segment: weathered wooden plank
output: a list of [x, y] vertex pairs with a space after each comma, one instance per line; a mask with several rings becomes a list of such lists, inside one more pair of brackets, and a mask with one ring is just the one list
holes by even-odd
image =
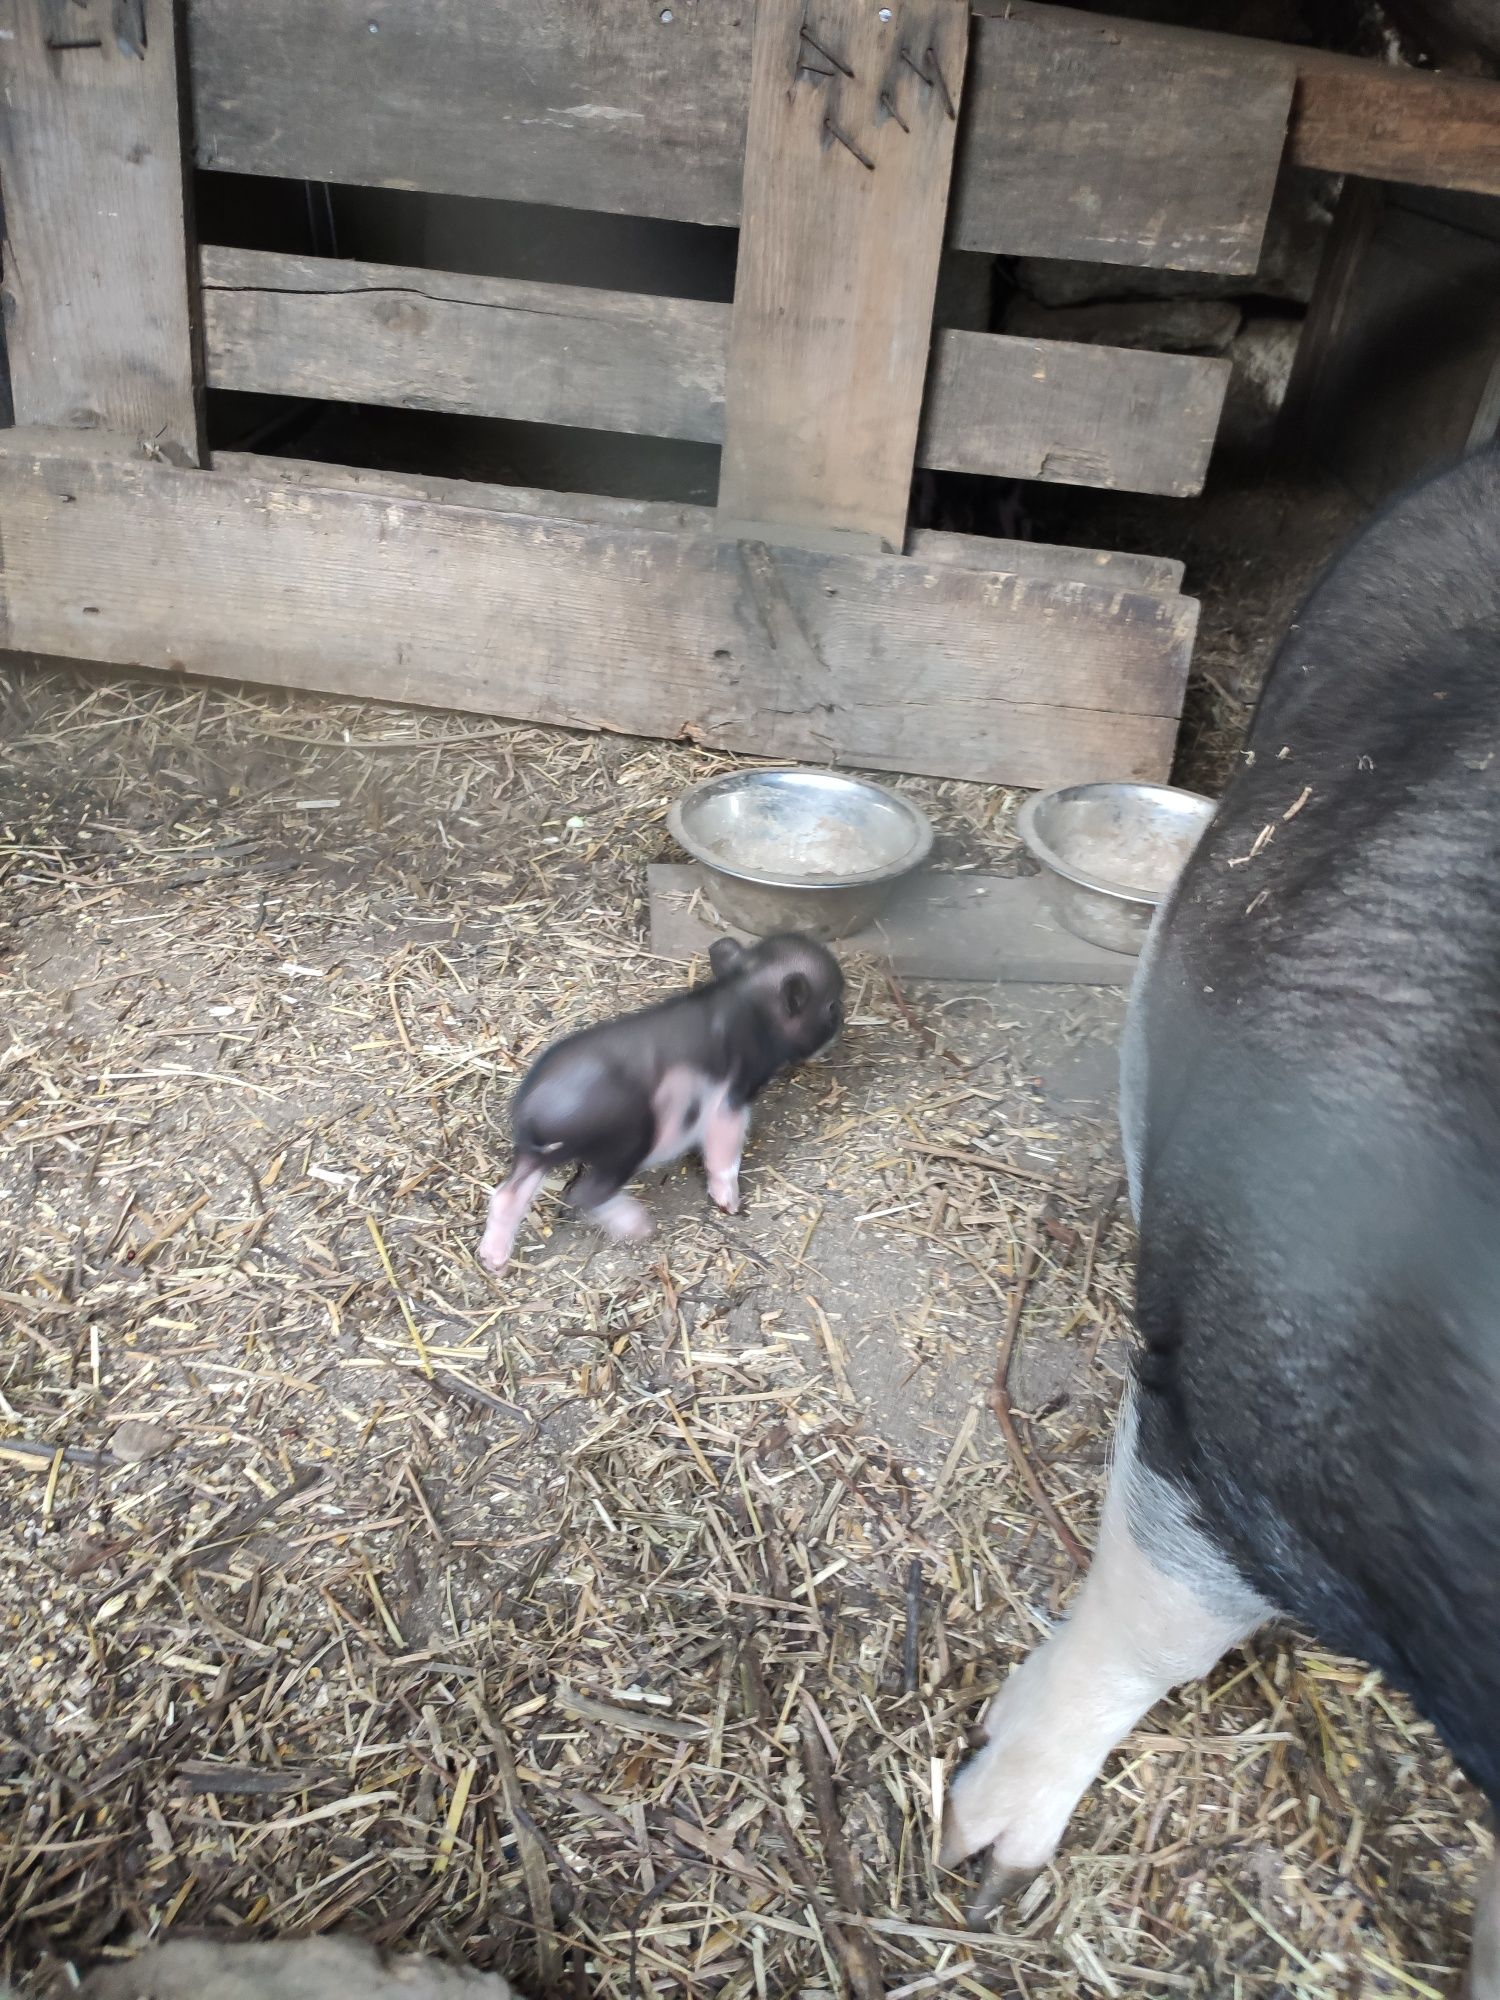
[[742, 751], [1036, 786], [1102, 776], [1163, 776], [1169, 767], [1197, 607], [1192, 601], [982, 573], [899, 558], [778, 553], [776, 577], [808, 648], [792, 669], [765, 626], [738, 546], [701, 538], [489, 514], [473, 508], [33, 450], [24, 431], [0, 435], [0, 497], [7, 535], [2, 605], [11, 646], [26, 650], [697, 741]]
[[[730, 225], [738, 220], [749, 72], [751, 10], [736, 0], [703, 0], [667, 9], [575, 0], [543, 6], [448, 0], [390, 0], [377, 22], [357, 0], [188, 1], [198, 163], [244, 173], [488, 196]], [[1175, 63], [1278, 60], [1296, 81], [1286, 155], [1297, 164], [1383, 179], [1500, 194], [1500, 86], [1485, 80], [1405, 69], [1315, 50], [1105, 19], [1130, 64], [1143, 36], [1175, 38]], [[1003, 24], [978, 19], [969, 117], [976, 130], [955, 165], [957, 204], [965, 247], [1003, 251], [1008, 218], [969, 186], [986, 180], [1006, 116], [1055, 128], [1059, 100], [1046, 92], [1010, 110], [981, 103], [1007, 40]], [[1091, 96], [1066, 75], [1052, 78], [1089, 132], [1099, 232], [1115, 244], [1114, 261], [1136, 262], [1130, 212], [1141, 153], [1155, 144], [1150, 110], [1140, 124], [1108, 117], [1116, 74], [1101, 60]], [[1184, 245], [1222, 239], [1241, 156], [1198, 150], [1196, 187], [1177, 186], [1175, 227]], [[1165, 240], [1151, 213], [1139, 240], [1147, 249]], [[977, 11], [1003, 11], [1006, 0], [983, 0]]]
[[[1004, 877], [929, 871], [899, 883], [877, 924], [840, 942], [840, 953], [872, 957], [904, 977], [940, 980], [1129, 986], [1138, 961], [1071, 936], [1049, 913], [1039, 877]], [[659, 957], [684, 963], [706, 954], [714, 939], [726, 933], [704, 901], [697, 867], [660, 862], [647, 867], [651, 949]]]
[[[208, 379], [216, 387], [470, 413], [718, 442], [723, 435], [728, 306], [207, 246], [201, 252]], [[944, 332], [937, 337], [917, 456], [922, 465], [1173, 494], [1192, 493], [1201, 486], [1228, 374], [1227, 362], [993, 335]]]
[[140, 32], [107, 0], [0, 0], [0, 185], [4, 193], [3, 306], [15, 422], [121, 429], [183, 463], [197, 461], [200, 446], [189, 297], [188, 229], [174, 21], [170, 0], [143, 0]]
[[984, 32], [976, 37], [971, 94], [954, 206], [953, 239], [960, 247], [1161, 267], [1253, 274], [1285, 140], [1293, 77], [1284, 55], [1232, 37], [1174, 35], [1065, 8], [1032, 5], [1023, 0], [987, 0]]
[[753, 10], [735, 0], [685, 0], [685, 4], [625, 6], [614, 0], [384, 0], [377, 13], [363, 0], [189, 0], [189, 43], [199, 164], [232, 171], [479, 196], [712, 223], [738, 221]]
[[341, 490], [391, 498], [419, 499], [496, 514], [534, 516], [544, 520], [620, 528], [640, 528], [668, 534], [712, 534], [716, 517], [712, 508], [692, 504], [509, 485], [441, 475], [415, 474], [242, 451], [215, 451], [212, 468], [250, 480], [268, 481], [301, 489]]
[[811, 14], [804, 0], [757, 0], [739, 250], [726, 380], [726, 411], [718, 506], [725, 519], [860, 536], [892, 550], [902, 546], [968, 42], [968, 0], [898, 0], [878, 9], [864, 0], [822, 0]]
[[1216, 357], [1193, 357], [946, 330], [936, 336], [932, 382], [917, 454], [921, 464], [971, 472], [1003, 472], [1012, 477], [1176, 495], [1193, 494], [1202, 487], [1230, 374], [1230, 362]]
[[1041, 580], [1095, 583], [1116, 589], [1170, 596], [1180, 592], [1184, 576], [1184, 563], [1172, 558], [1005, 539], [943, 531], [919, 530], [907, 533], [907, 554], [924, 563], [951, 563], [993, 574], [1016, 574]]
[[[402, 474], [241, 452], [218, 452], [214, 458], [214, 469], [301, 487], [321, 487], [438, 501], [494, 513], [519, 514], [605, 526], [648, 528], [660, 532], [719, 539], [719, 521], [714, 509], [690, 504], [506, 486], [441, 476]], [[1017, 575], [1045, 581], [1091, 583], [1119, 590], [1174, 597], [1181, 591], [1185, 565], [1174, 558], [918, 529], [907, 535], [907, 554], [924, 563], [948, 563], [993, 575]]]
[[730, 309], [719, 304], [333, 259], [289, 256], [205, 245], [201, 252], [207, 378], [213, 386], [543, 422], [675, 438], [718, 441], [722, 434], [724, 356]]
[[1500, 194], [1500, 83], [1485, 79], [1399, 68], [1316, 50], [1296, 49], [1297, 77], [1289, 134], [1288, 158], [1301, 165], [1378, 180], [1494, 195]]
[[[737, 0], [627, 7], [612, 1], [386, 0], [377, 17], [357, 0], [188, 0], [199, 164], [231, 171], [512, 199], [726, 225], [739, 221], [754, 10]], [[1088, 59], [1061, 54], [1033, 66], [1026, 94], [1004, 96], [1018, 38], [1004, 19], [976, 20], [973, 95], [954, 179], [959, 243], [976, 250], [1014, 250], [1012, 217], [995, 192], [1020, 177], [1026, 213], [1034, 213], [1032, 160], [1055, 154], [1069, 119], [1088, 137], [1068, 146], [1053, 199], [1060, 202], [1086, 177], [1099, 209], [1069, 217], [1070, 238], [1109, 249], [1032, 243], [1038, 253], [1250, 270], [1264, 210], [1265, 145], [1278, 153], [1266, 64], [1290, 81], [1303, 51], [1187, 32], [1157, 78], [1159, 30], [1112, 20]], [[1030, 23], [1055, 15], [1057, 36], [1077, 31], [1072, 10], [1031, 6]]]

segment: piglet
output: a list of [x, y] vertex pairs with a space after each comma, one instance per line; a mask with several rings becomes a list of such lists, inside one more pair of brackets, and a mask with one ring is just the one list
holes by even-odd
[[727, 1214], [739, 1211], [738, 1174], [751, 1103], [777, 1074], [810, 1058], [834, 1039], [842, 1024], [843, 976], [834, 954], [809, 937], [785, 933], [745, 947], [721, 938], [710, 948], [711, 980], [649, 1008], [574, 1033], [548, 1047], [523, 1081], [512, 1106], [513, 1171], [492, 1197], [477, 1257], [486, 1270], [497, 1275], [511, 1254], [519, 1228], [549, 1168], [575, 1168], [565, 1198], [618, 1240], [642, 1240], [654, 1226], [646, 1207], [622, 1191], [643, 1167], [665, 1164], [694, 1149], [702, 1153], [711, 1197]]

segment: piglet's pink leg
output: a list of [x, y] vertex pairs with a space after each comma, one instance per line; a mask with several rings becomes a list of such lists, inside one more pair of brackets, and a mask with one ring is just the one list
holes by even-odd
[[721, 1101], [708, 1112], [703, 1132], [702, 1152], [711, 1199], [727, 1214], [737, 1214], [740, 1206], [738, 1176], [749, 1119], [748, 1108], [731, 1109]]
[[510, 1257], [519, 1228], [542, 1184], [546, 1169], [534, 1160], [519, 1162], [507, 1181], [495, 1190], [490, 1203], [486, 1225], [477, 1253], [480, 1264], [492, 1275], [498, 1275]]

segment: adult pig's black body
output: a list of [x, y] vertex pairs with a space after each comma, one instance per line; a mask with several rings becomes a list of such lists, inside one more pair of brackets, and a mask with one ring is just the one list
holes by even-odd
[[1204, 1525], [1263, 1596], [1338, 1647], [1370, 1659], [1408, 1687], [1474, 1778], [1500, 1803], [1500, 456], [1486, 454], [1410, 496], [1369, 530], [1315, 594], [1286, 640], [1256, 717], [1247, 757], [1158, 930], [1135, 998], [1123, 1113], [1139, 1199], [1140, 1443], [1146, 1462], [1192, 1493]]
[[[1500, 457], [1486, 453], [1443, 475], [1392, 506], [1335, 565], [1290, 631], [1270, 675], [1241, 768], [1147, 944], [1131, 999], [1122, 1067], [1122, 1127], [1139, 1232], [1137, 1384], [1123, 1411], [1094, 1561], [1067, 1622], [1014, 1672], [986, 1717], [987, 1742], [953, 1784], [944, 1843], [950, 1861], [989, 1846], [994, 1892], [1045, 1861], [1105, 1755], [1155, 1700], [1277, 1612], [1292, 1614], [1321, 1640], [1374, 1662], [1408, 1689], [1494, 1804], [1500, 1802]], [[1480, 1893], [1471, 1992], [1500, 2000], [1500, 1874]]]

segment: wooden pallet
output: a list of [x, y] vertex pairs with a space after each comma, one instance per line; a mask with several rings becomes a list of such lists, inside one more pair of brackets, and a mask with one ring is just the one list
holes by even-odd
[[[1250, 273], [1291, 119], [1294, 155], [1334, 166], [1343, 144], [1411, 164], [1447, 120], [1457, 186], [1500, 179], [1491, 93], [1430, 78], [1398, 101], [1378, 68], [1012, 0], [972, 11], [966, 0], [764, 0], [639, 9], [593, 0], [542, 10], [514, 0], [343, 0], [186, 0], [183, 46], [171, 0], [146, 0], [144, 38], [109, 0], [71, 0], [64, 36], [52, 0], [0, 0], [6, 319], [17, 429], [0, 452], [0, 638], [39, 651], [688, 738], [732, 749], [1027, 784], [1168, 773], [1196, 613], [1173, 564], [905, 531], [915, 465], [1186, 496], [1202, 485], [1227, 377], [1226, 362], [940, 330], [931, 325], [940, 246]], [[205, 169], [488, 196], [740, 226], [734, 306], [194, 244], [185, 189], [191, 160]], [[660, 509], [226, 457], [207, 467], [200, 417], [206, 386], [705, 440], [723, 448], [718, 509]]]

